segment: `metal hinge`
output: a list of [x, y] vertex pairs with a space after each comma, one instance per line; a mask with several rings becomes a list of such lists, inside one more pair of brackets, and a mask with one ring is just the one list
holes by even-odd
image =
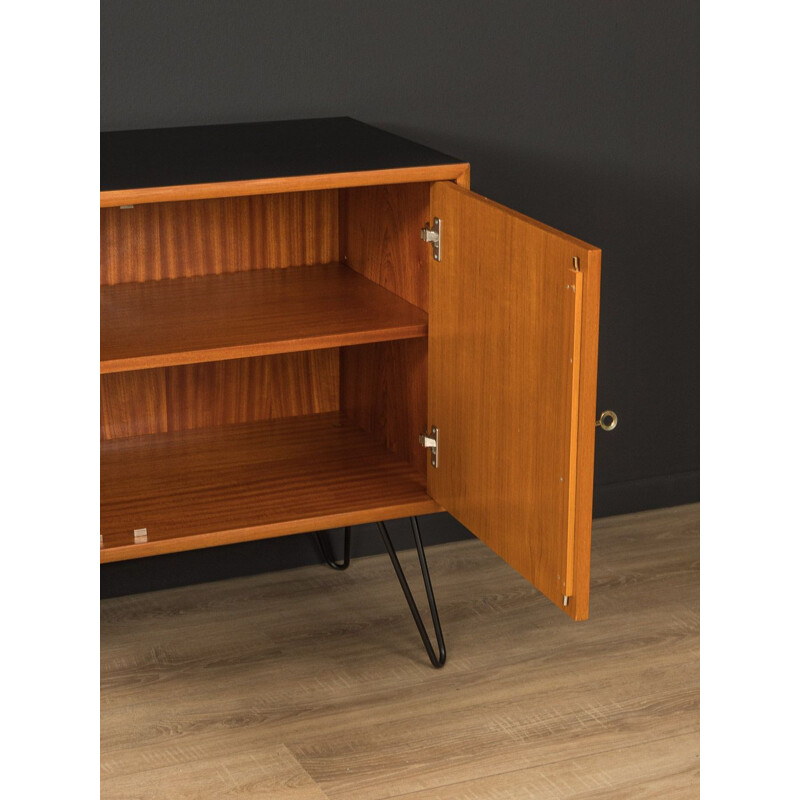
[[439, 434], [437, 426], [433, 426], [429, 435], [426, 430], [423, 434], [419, 434], [419, 441], [422, 446], [431, 449], [431, 463], [434, 468], [438, 468], [438, 438]]
[[420, 230], [421, 239], [432, 244], [434, 260], [441, 261], [441, 252], [440, 248], [441, 232], [441, 220], [435, 216], [432, 228], [427, 225]]

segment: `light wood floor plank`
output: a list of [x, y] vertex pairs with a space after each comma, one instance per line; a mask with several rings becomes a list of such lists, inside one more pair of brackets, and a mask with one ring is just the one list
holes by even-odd
[[218, 751], [207, 747], [190, 745], [167, 747], [159, 759], [161, 765], [155, 766], [137, 757], [136, 751], [128, 751], [128, 760], [137, 764], [134, 770], [105, 776], [102, 795], [105, 800], [128, 800], [135, 798], [142, 800], [181, 800], [230, 797], [267, 798], [285, 798], [289, 800], [327, 800], [327, 795], [313, 782], [285, 746], [253, 749], [220, 755]]
[[[448, 646], [448, 663], [441, 672], [430, 668], [386, 557], [359, 558], [344, 575], [318, 566], [102, 602], [102, 767], [104, 787], [148, 786], [153, 771], [163, 792], [173, 785], [190, 792], [192, 774], [201, 794], [156, 794], [152, 797], [201, 796], [209, 777], [203, 757], [176, 762], [174, 751], [209, 753], [222, 764], [248, 753], [288, 752], [324, 795], [330, 798], [449, 797], [525, 797], [524, 781], [575, 784], [564, 797], [697, 797], [697, 758], [691, 744], [698, 730], [699, 596], [699, 506], [689, 506], [595, 521], [591, 618], [574, 624], [480, 543], [471, 541], [429, 548], [429, 562]], [[403, 553], [410, 579], [417, 577], [412, 554]], [[589, 775], [607, 776], [592, 786]]]
[[539, 800], [561, 800], [568, 797], [574, 800], [606, 798], [610, 800], [644, 800], [648, 798], [684, 798], [696, 796], [699, 782], [699, 733], [693, 733], [582, 757], [560, 761], [528, 769], [514, 770], [487, 777], [399, 796], [398, 800], [517, 800], [521, 798], [535, 798]]

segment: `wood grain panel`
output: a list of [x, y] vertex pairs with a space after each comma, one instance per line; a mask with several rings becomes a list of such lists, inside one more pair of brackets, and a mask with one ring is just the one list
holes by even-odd
[[330, 190], [247, 197], [226, 197], [213, 200], [144, 204], [125, 209], [117, 207], [102, 209], [100, 220], [101, 285], [235, 272], [247, 270], [327, 263], [338, 259], [338, 192]]
[[462, 183], [469, 180], [469, 163], [456, 163], [440, 165], [333, 173], [250, 180], [104, 191], [100, 192], [100, 208], [139, 203], [157, 203], [215, 198], [301, 192], [351, 187], [445, 180], [456, 180]]
[[101, 287], [101, 373], [229, 359], [395, 339], [421, 337], [427, 334], [427, 314], [339, 263], [278, 270], [266, 270]]
[[161, 369], [102, 375], [100, 381], [100, 422], [101, 440], [163, 432], [169, 431], [169, 411], [166, 400], [167, 396], [166, 370]]
[[[106, 441], [101, 446], [101, 561], [112, 561], [427, 513], [441, 509], [426, 494], [424, 480], [403, 461], [375, 443], [338, 412], [272, 421]], [[148, 542], [134, 545], [133, 530], [147, 527]]]
[[339, 406], [339, 362], [338, 349], [322, 350], [155, 369], [101, 375], [101, 440], [283, 418], [337, 410]]
[[[579, 522], [569, 503], [592, 482], [593, 463], [586, 458], [595, 431], [580, 423], [595, 413], [593, 398], [574, 390], [580, 367], [574, 363], [577, 354], [596, 357], [597, 307], [596, 282], [579, 304], [580, 283], [599, 263], [599, 250], [450, 183], [436, 183], [432, 191], [432, 213], [442, 219], [442, 260], [431, 267], [429, 424], [439, 427], [440, 455], [438, 470], [428, 466], [428, 487], [433, 498], [513, 566], [561, 608], [564, 595], [574, 595], [578, 582], [583, 600], [579, 608], [564, 609], [579, 619], [588, 613], [588, 567], [579, 561], [588, 555], [591, 520], [582, 504]], [[581, 272], [573, 272], [573, 257], [580, 258]]]
[[418, 437], [427, 424], [427, 340], [422, 339], [400, 342], [385, 342], [341, 349], [341, 410], [357, 425], [370, 433], [388, 449], [409, 463], [424, 477], [427, 451], [419, 445]]
[[383, 186], [374, 186], [343, 191], [341, 201], [341, 232], [342, 252], [348, 266], [420, 308], [427, 310], [429, 273], [428, 262], [429, 245], [421, 240], [419, 232], [430, 219], [430, 183]]

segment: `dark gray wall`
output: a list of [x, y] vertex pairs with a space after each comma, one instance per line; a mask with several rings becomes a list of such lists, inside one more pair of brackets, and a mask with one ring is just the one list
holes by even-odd
[[[599, 516], [698, 500], [699, 494], [699, 3], [680, 0], [457, 2], [295, 0], [283, 3], [248, 0], [103, 1], [101, 8], [101, 126], [103, 130], [325, 116], [350, 115], [471, 161], [473, 190], [603, 247], [598, 407], [616, 409], [621, 421], [615, 433], [597, 435], [595, 515]], [[455, 531], [452, 521], [435, 516], [427, 528]]]

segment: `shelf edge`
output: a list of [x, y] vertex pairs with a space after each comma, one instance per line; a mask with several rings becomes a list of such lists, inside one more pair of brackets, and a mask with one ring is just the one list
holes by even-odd
[[191, 550], [310, 532], [439, 512], [444, 510], [430, 497], [426, 499], [405, 503], [275, 523], [271, 523], [234, 530], [174, 537], [135, 544], [101, 546], [100, 564], [137, 558]]
[[389, 341], [395, 341], [427, 337], [428, 326], [425, 322], [401, 327], [348, 333], [316, 336], [303, 339], [229, 346], [208, 349], [100, 360], [100, 375], [146, 369], [230, 360], [295, 352], [300, 352]]
[[455, 180], [461, 185], [469, 185], [469, 163], [458, 163], [431, 166], [323, 174], [212, 183], [100, 191], [100, 208], [141, 203], [155, 203], [281, 193], [285, 192], [306, 191], [386, 184], [423, 182], [443, 180]]

